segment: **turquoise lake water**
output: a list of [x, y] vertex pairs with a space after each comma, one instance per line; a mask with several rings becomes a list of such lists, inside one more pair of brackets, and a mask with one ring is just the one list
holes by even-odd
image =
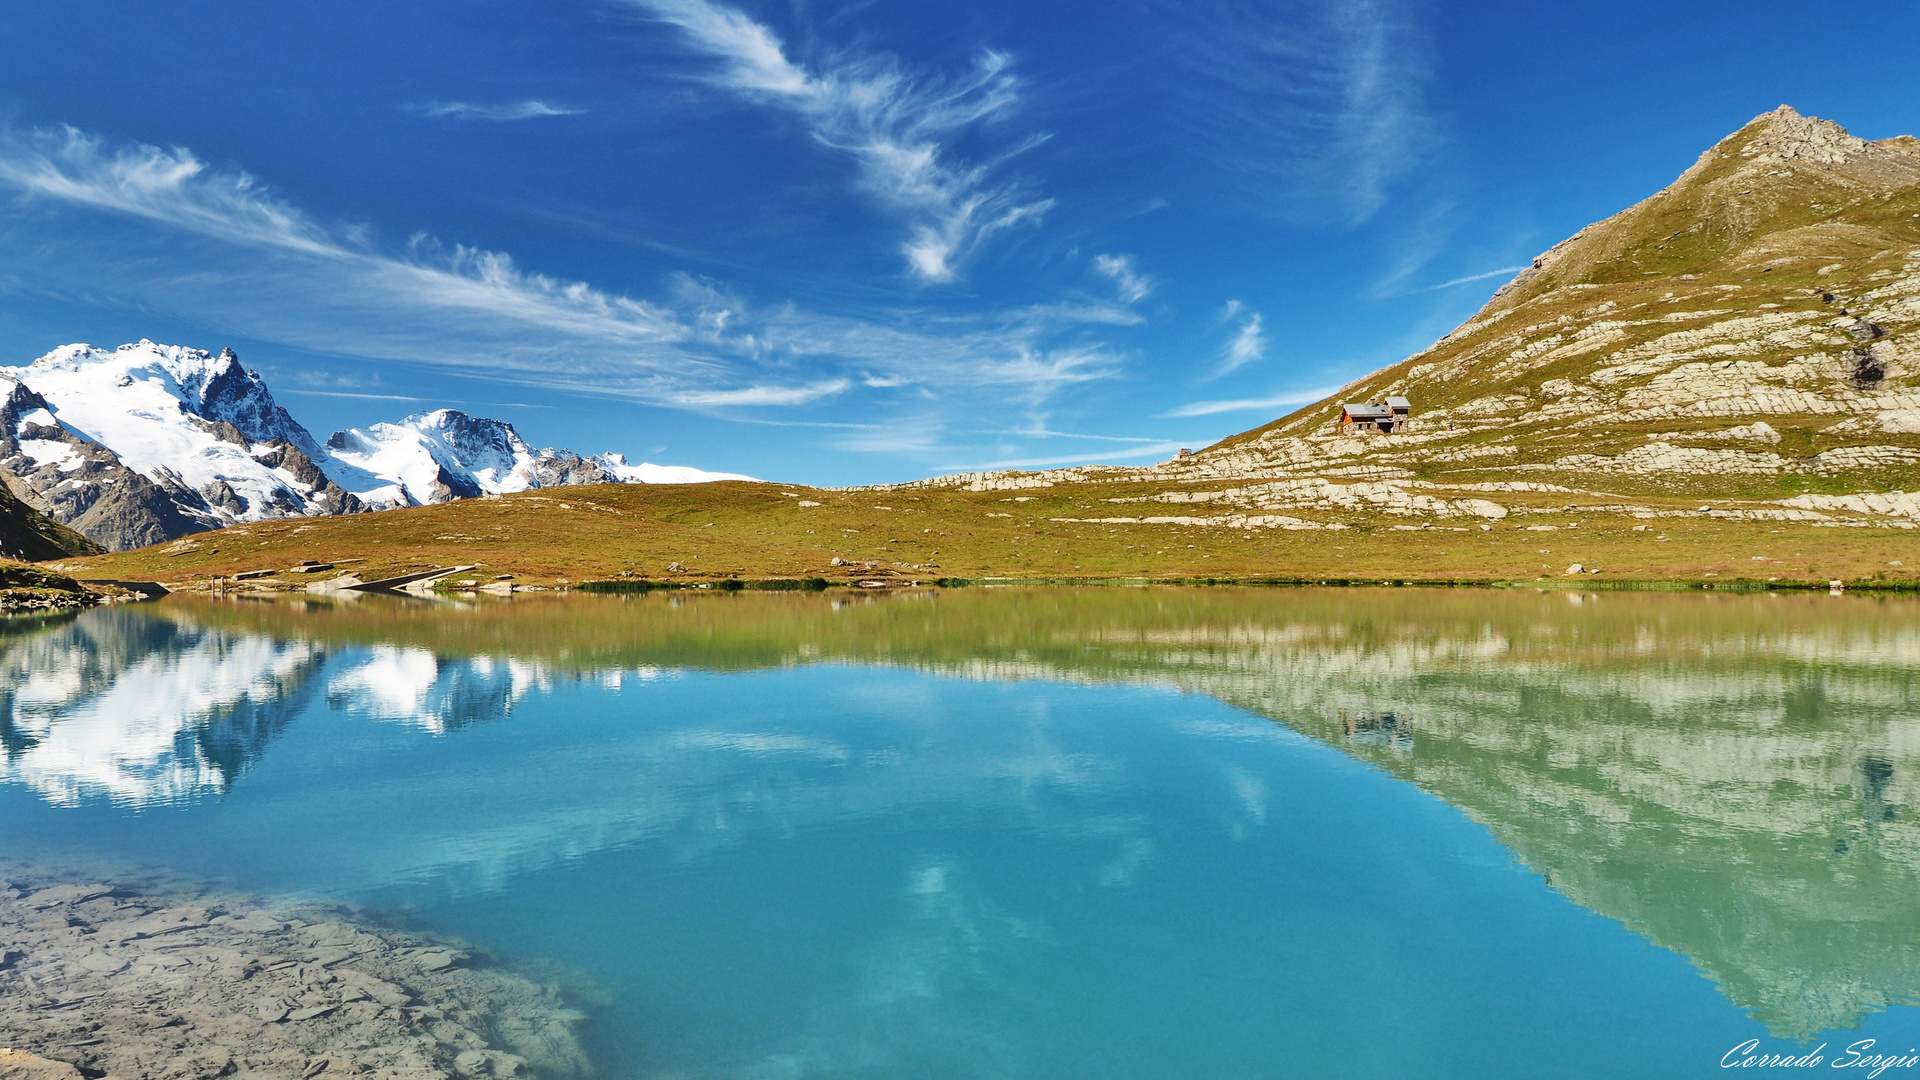
[[591, 1048], [606, 1078], [1694, 1077], [1719, 1074], [1723, 1054], [1749, 1038], [1773, 1053], [1875, 1040], [1883, 1051], [1920, 1046], [1920, 853], [1907, 801], [1920, 774], [1920, 613], [1910, 602], [1836, 598], [1334, 592], [960, 591], [837, 603], [815, 596], [581, 599], [469, 609], [373, 600], [351, 608], [164, 603], [12, 628], [0, 644], [6, 708], [0, 856], [154, 866], [266, 893], [339, 897], [518, 959], [559, 965], [592, 990]]

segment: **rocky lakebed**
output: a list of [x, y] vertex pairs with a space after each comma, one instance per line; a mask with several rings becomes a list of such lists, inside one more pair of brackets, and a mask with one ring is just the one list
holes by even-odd
[[115, 874], [112, 883], [0, 861], [0, 1080], [267, 1078], [365, 1077], [374, 1080], [506, 1077], [575, 1078], [591, 1073], [577, 1030], [585, 1015], [556, 978], [509, 968], [483, 952], [446, 939], [384, 926], [348, 907], [301, 900], [272, 900], [164, 878]]

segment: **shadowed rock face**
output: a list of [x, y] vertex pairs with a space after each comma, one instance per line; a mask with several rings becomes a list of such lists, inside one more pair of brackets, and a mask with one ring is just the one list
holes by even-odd
[[260, 375], [244, 368], [232, 349], [222, 350], [200, 390], [198, 414], [229, 424], [249, 442], [286, 444], [309, 458], [318, 453], [318, 447], [310, 433], [274, 400]]

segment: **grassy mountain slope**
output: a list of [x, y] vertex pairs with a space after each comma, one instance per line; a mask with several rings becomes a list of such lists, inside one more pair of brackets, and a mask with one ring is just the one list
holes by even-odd
[[[1232, 476], [1354, 475], [1435, 483], [1458, 490], [1505, 481], [1638, 496], [1674, 495], [1778, 503], [1785, 509], [1846, 513], [1868, 505], [1840, 497], [1920, 490], [1920, 231], [1920, 143], [1908, 136], [1872, 144], [1784, 107], [1758, 118], [1707, 152], [1669, 188], [1557, 245], [1496, 295], [1478, 315], [1424, 352], [1345, 387], [1335, 398], [1211, 447], [1188, 467], [1193, 473]], [[1414, 399], [1417, 420], [1407, 435], [1342, 439], [1328, 429], [1339, 402], [1398, 393]]]
[[[85, 573], [170, 580], [354, 557], [362, 577], [419, 566], [471, 562], [538, 582], [613, 576], [710, 578], [817, 575], [847, 580], [942, 577], [1528, 579], [1591, 571], [1644, 580], [1920, 581], [1920, 142], [1909, 137], [1869, 142], [1782, 106], [1713, 146], [1669, 188], [1555, 246], [1492, 298], [1480, 313], [1422, 353], [1358, 381], [1321, 403], [1162, 466], [975, 473], [842, 492], [772, 485], [577, 488], [340, 519], [302, 519], [240, 527], [81, 565]], [[1353, 435], [1334, 430], [1340, 401], [1410, 396], [1415, 419], [1404, 433]]]
[[96, 554], [102, 550], [101, 546], [24, 502], [4, 486], [0, 486], [0, 557], [17, 560], [35, 561]]
[[[1067, 484], [1018, 492], [941, 487], [909, 491], [836, 491], [738, 482], [687, 486], [606, 485], [527, 493], [338, 518], [293, 519], [229, 528], [135, 551], [51, 565], [76, 576], [206, 584], [208, 576], [288, 568], [303, 560], [325, 561], [368, 580], [436, 566], [479, 564], [481, 569], [455, 579], [483, 583], [502, 573], [530, 586], [627, 577], [695, 583], [742, 579], [823, 577], [836, 582], [933, 580], [941, 577], [1217, 579], [1271, 578], [1490, 581], [1561, 577], [1571, 562], [1605, 570], [1604, 580], [1920, 581], [1920, 546], [1907, 530], [1818, 528], [1722, 519], [1693, 513], [1652, 526], [1626, 517], [1555, 506], [1527, 514], [1525, 527], [1406, 523], [1361, 510], [1318, 515], [1315, 528], [1231, 527], [1191, 514], [1131, 525], [1097, 521], [1115, 509], [1106, 498], [1152, 498], [1168, 489], [1153, 483]], [[279, 573], [246, 587], [304, 587], [314, 576]]]

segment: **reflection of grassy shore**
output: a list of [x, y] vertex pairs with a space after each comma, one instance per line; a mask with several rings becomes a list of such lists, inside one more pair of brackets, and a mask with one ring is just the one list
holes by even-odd
[[[339, 518], [291, 519], [241, 526], [131, 552], [56, 563], [78, 577], [183, 582], [313, 560], [340, 563], [367, 579], [432, 566], [479, 563], [479, 579], [510, 573], [527, 585], [626, 577], [690, 581], [818, 577], [840, 582], [880, 578], [1229, 580], [1498, 581], [1567, 580], [1571, 563], [1601, 571], [1577, 579], [1590, 582], [1901, 583], [1920, 583], [1920, 545], [1911, 529], [1823, 527], [1795, 522], [1730, 520], [1699, 513], [1699, 502], [1656, 506], [1680, 516], [1639, 519], [1547, 494], [1508, 497], [1515, 513], [1483, 530], [1477, 518], [1448, 518], [1421, 529], [1388, 514], [1302, 514], [1301, 521], [1342, 528], [1289, 529], [1211, 524], [1066, 521], [1141, 515], [1138, 506], [1107, 501], [1144, 493], [1145, 484], [1074, 484], [1016, 492], [947, 490], [833, 492], [794, 486], [725, 483], [708, 485], [579, 487]], [[1202, 518], [1200, 508], [1168, 507], [1160, 512]]]
[[1273, 720], [1413, 783], [1469, 815], [1568, 898], [1686, 956], [1777, 1035], [1791, 1038], [1857, 1022], [1866, 1011], [1920, 996], [1920, 748], [1911, 737], [1912, 703], [1920, 694], [1920, 597], [1437, 589], [1022, 589], [905, 590], [891, 595], [703, 592], [591, 598], [526, 597], [467, 606], [376, 598], [353, 602], [171, 600], [124, 614], [316, 642], [330, 649], [379, 644], [426, 649], [441, 657], [510, 657], [547, 672], [585, 674], [638, 667], [745, 671], [812, 663], [874, 664], [920, 669], [958, 678], [1156, 685], [1204, 695]]

